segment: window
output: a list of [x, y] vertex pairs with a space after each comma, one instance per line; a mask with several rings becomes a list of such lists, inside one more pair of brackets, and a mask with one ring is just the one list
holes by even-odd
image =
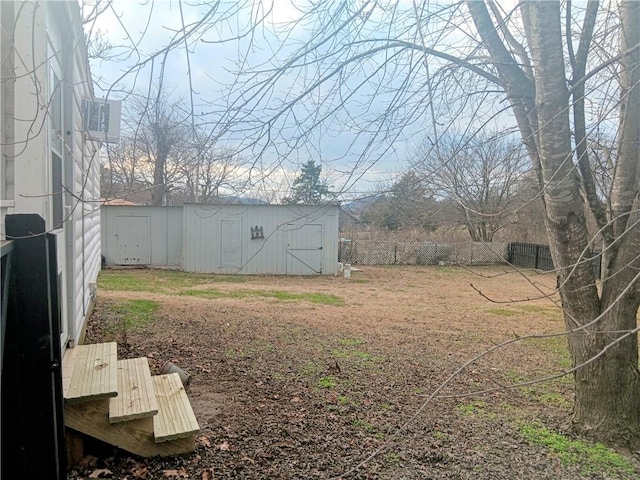
[[53, 218], [53, 229], [62, 228], [63, 224], [64, 216], [63, 200], [64, 196], [63, 194], [64, 190], [63, 185], [62, 158], [54, 151], [52, 151], [52, 187], [51, 194], [52, 192]]
[[51, 91], [48, 109], [50, 119], [51, 172], [52, 223], [52, 229], [58, 229], [63, 227], [64, 215], [64, 190], [63, 171], [64, 145], [63, 130], [64, 126], [63, 113], [63, 84], [57, 71], [58, 64], [53, 63], [51, 70]]
[[51, 75], [51, 92], [49, 110], [51, 118], [51, 147], [58, 155], [62, 156], [63, 152], [63, 86], [61, 80], [52, 68]]

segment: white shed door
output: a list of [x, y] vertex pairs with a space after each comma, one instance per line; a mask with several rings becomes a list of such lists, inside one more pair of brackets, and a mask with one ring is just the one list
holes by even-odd
[[115, 219], [116, 228], [114, 233], [116, 250], [114, 257], [114, 263], [118, 265], [150, 265], [150, 239], [149, 216], [119, 215]]
[[241, 220], [220, 220], [220, 268], [223, 273], [236, 273], [241, 269], [242, 265], [241, 236]]
[[322, 273], [323, 245], [323, 241], [322, 224], [309, 224], [301, 226], [288, 225], [287, 254], [287, 274], [292, 275], [313, 275]]

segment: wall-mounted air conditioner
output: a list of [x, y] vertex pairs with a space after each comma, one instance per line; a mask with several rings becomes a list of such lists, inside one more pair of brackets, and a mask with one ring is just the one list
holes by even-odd
[[95, 100], [83, 99], [83, 122], [85, 131], [89, 139], [109, 143], [119, 143], [121, 110], [121, 101], [117, 100], [93, 99]]

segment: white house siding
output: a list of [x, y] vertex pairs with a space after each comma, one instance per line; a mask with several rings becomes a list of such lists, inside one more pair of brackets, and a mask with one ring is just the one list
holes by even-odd
[[[93, 289], [100, 266], [99, 166], [96, 144], [85, 140], [82, 127], [81, 107], [83, 98], [93, 98], [93, 94], [78, 2], [27, 1], [23, 2], [0, 2], [2, 81], [0, 93], [0, 125], [2, 129], [2, 180], [0, 202], [3, 232], [5, 215], [15, 213], [35, 213], [44, 218], [48, 229], [57, 236], [59, 274], [61, 278], [62, 310], [66, 335], [62, 340], [78, 340], [88, 313]], [[52, 150], [54, 144], [61, 145], [62, 175], [65, 191], [62, 202], [63, 228], [54, 229], [53, 175]], [[61, 81], [62, 115], [60, 135], [52, 129], [52, 68]]]
[[[339, 211], [337, 206], [322, 206], [226, 205], [222, 206], [190, 204], [184, 206], [184, 271], [207, 273], [278, 274], [310, 275], [315, 274], [337, 274], [338, 219]], [[262, 227], [263, 238], [252, 238], [251, 228]]]
[[13, 118], [13, 93], [14, 83], [10, 80], [14, 75], [11, 33], [13, 17], [13, 5], [9, 2], [0, 2], [0, 53], [1, 61], [0, 76], [1, 80], [0, 87], [0, 143], [2, 150], [0, 157], [0, 218], [2, 222], [0, 230], [4, 231], [4, 217], [10, 207], [14, 207], [14, 168], [13, 149], [14, 139], [13, 124], [4, 118]]
[[101, 218], [102, 252], [108, 265], [139, 265], [181, 267], [183, 238], [182, 232], [183, 224], [183, 207], [175, 206], [152, 207], [146, 206], [102, 206]]

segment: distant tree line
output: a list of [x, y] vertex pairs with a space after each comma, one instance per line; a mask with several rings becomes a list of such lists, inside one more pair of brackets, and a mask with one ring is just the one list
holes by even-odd
[[493, 240], [495, 234], [506, 227], [527, 221], [537, 220], [538, 227], [543, 228], [543, 212], [536, 186], [536, 180], [528, 165], [526, 153], [521, 143], [507, 136], [495, 133], [485, 133], [469, 137], [451, 135], [441, 138], [436, 147], [428, 144], [422, 145], [413, 156], [410, 168], [387, 187], [382, 188], [361, 214], [361, 221], [365, 224], [393, 231], [422, 229], [427, 232], [433, 232], [442, 227], [453, 228], [460, 227], [467, 231], [471, 240], [489, 242]]

